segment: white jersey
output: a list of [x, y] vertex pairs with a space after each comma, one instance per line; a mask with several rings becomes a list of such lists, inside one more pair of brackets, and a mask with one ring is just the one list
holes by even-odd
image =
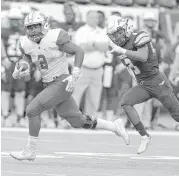
[[31, 58], [32, 62], [36, 64], [40, 71], [42, 75], [42, 81], [45, 82], [50, 82], [54, 80], [54, 78], [59, 76], [63, 74], [68, 74], [68, 65], [66, 57], [66, 53], [63, 53], [65, 52], [59, 50], [59, 46], [56, 45], [57, 40], [60, 33], [62, 29], [52, 29], [54, 30], [49, 30], [45, 36], [42, 39], [39, 44], [36, 43], [30, 40], [29, 40], [27, 36], [22, 37], [20, 41], [21, 48], [23, 49], [25, 55], [26, 54], [31, 56]]

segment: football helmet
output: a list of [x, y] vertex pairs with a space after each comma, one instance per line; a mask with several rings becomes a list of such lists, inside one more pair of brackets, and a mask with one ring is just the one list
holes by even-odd
[[129, 21], [131, 20], [127, 19], [119, 17], [120, 18], [112, 18], [109, 22], [107, 28], [107, 34], [110, 39], [117, 45], [119, 46], [123, 46], [129, 39], [131, 34], [133, 31], [133, 24]]
[[[47, 17], [42, 13], [38, 11], [32, 11], [34, 12], [30, 12], [25, 18], [24, 22], [24, 26], [26, 34], [30, 40], [35, 41], [33, 42], [37, 42], [41, 40], [47, 32], [49, 28], [48, 17]], [[42, 25], [39, 27], [41, 27], [40, 32], [38, 30], [38, 32], [32, 29], [33, 28], [28, 28], [31, 26], [36, 25], [38, 24]]]

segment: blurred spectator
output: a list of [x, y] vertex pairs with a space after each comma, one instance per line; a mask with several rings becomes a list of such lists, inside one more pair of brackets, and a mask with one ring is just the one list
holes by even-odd
[[73, 95], [73, 96], [79, 106], [82, 99], [83, 94], [85, 93], [85, 113], [94, 115], [97, 111], [99, 106], [102, 88], [102, 81], [103, 69], [102, 67], [104, 63], [105, 58], [104, 53], [104, 51], [108, 49], [108, 40], [106, 34], [103, 29], [102, 29], [98, 27], [99, 21], [99, 16], [97, 11], [89, 11], [87, 14], [87, 20], [86, 25], [83, 26], [77, 30], [76, 37], [76, 43], [80, 45], [84, 50], [85, 51], [85, 55], [82, 68], [81, 69], [81, 73], [82, 71], [83, 75], [78, 81], [75, 88]]
[[99, 19], [98, 26], [103, 29], [104, 28], [106, 24], [105, 25], [106, 19], [105, 15], [103, 11], [97, 11], [99, 16]]

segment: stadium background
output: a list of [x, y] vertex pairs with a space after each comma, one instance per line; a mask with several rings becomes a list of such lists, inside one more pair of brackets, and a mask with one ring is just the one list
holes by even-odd
[[[134, 22], [134, 26], [136, 31], [142, 28], [143, 24], [143, 19], [144, 15], [148, 12], [152, 13], [156, 18], [157, 24], [155, 28], [160, 31], [167, 36], [167, 39], [163, 38], [161, 41], [161, 47], [160, 49], [161, 53], [162, 65], [164, 63], [168, 65], [172, 64], [174, 58], [173, 54], [176, 54], [172, 51], [169, 51], [169, 56], [166, 56], [166, 50], [171, 48], [177, 40], [179, 29], [179, 2], [175, 0], [112, 0], [74, 0], [75, 4], [73, 9], [74, 9], [76, 16], [76, 22], [83, 24], [85, 25], [86, 15], [89, 10], [95, 10], [102, 11], [105, 16], [106, 22], [113, 12], [119, 12], [124, 17], [130, 18]], [[62, 27], [65, 22], [64, 3], [67, 3], [67, 0], [34, 0], [30, 1], [22, 0], [15, 1], [1, 1], [1, 8], [2, 9], [1, 16], [1, 27], [2, 31], [1, 35], [3, 39], [4, 31], [10, 28], [8, 17], [9, 12], [13, 9], [17, 9], [23, 13], [24, 15], [28, 13], [32, 10], [39, 10], [46, 14], [50, 16], [49, 21], [53, 28]], [[169, 124], [167, 127], [174, 129], [175, 123], [169, 116], [165, 109], [161, 108], [159, 121]], [[5, 127], [19, 126], [16, 122], [16, 116], [14, 116], [14, 105], [10, 105], [11, 110], [7, 118], [9, 122], [3, 126], [7, 126]], [[51, 112], [52, 115], [49, 119], [49, 113], [42, 115], [44, 122], [44, 127], [51, 127], [55, 128], [55, 125], [52, 125], [53, 117], [54, 112]], [[68, 125], [62, 120], [60, 120], [59, 128], [68, 128]], [[9, 101], [6, 99], [1, 99], [1, 101]], [[2, 116], [2, 120], [7, 120], [4, 117]], [[67, 31], [73, 33], [72, 36], [75, 32], [73, 31]], [[164, 71], [169, 72], [169, 69]], [[178, 86], [174, 88], [177, 90]], [[23, 124], [19, 125], [21, 126], [25, 125]], [[121, 112], [118, 113], [121, 115]], [[119, 84], [123, 84], [122, 82]], [[166, 119], [170, 119], [169, 121]], [[164, 126], [160, 126], [165, 128]], [[4, 122], [1, 123], [4, 124]]]

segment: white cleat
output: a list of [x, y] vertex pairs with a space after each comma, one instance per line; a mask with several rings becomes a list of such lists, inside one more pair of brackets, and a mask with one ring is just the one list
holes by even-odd
[[34, 161], [36, 157], [36, 153], [35, 149], [29, 148], [28, 147], [23, 150], [18, 152], [11, 152], [10, 155], [12, 157], [15, 159], [20, 160], [18, 161], [26, 160], [30, 161]]
[[147, 150], [148, 146], [151, 142], [151, 136], [149, 136], [149, 137], [145, 135], [146, 136], [142, 136], [141, 138], [141, 142], [140, 146], [137, 151], [137, 154], [140, 154]]
[[114, 121], [116, 132], [115, 130], [116, 135], [121, 136], [124, 140], [127, 146], [128, 145], [129, 145], [130, 142], [129, 137], [125, 129], [124, 123], [123, 123], [122, 119], [118, 119]]

